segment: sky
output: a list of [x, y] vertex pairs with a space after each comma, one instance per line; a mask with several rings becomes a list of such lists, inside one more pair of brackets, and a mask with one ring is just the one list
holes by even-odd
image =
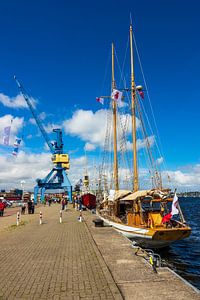
[[[159, 163], [164, 161], [163, 175], [170, 174], [172, 187], [177, 187], [181, 190], [199, 190], [200, 178], [200, 144], [199, 135], [200, 97], [199, 80], [200, 58], [200, 21], [199, 17], [200, 5], [198, 1], [172, 1], [142, 0], [92, 1], [42, 0], [28, 1], [0, 0], [0, 7], [0, 136], [0, 189], [20, 188], [22, 179], [24, 182], [24, 189], [33, 189], [36, 178], [44, 178], [51, 168], [50, 154], [28, 108], [19, 92], [12, 75], [16, 75], [34, 100], [35, 108], [51, 139], [53, 140], [52, 129], [56, 127], [63, 128], [64, 149], [70, 154], [71, 164], [69, 175], [72, 184], [76, 183], [83, 174], [86, 167], [85, 152], [87, 159], [87, 167], [91, 177], [96, 175], [92, 172], [101, 160], [101, 153], [104, 146], [106, 117], [108, 106], [103, 106], [95, 101], [97, 96], [110, 94], [111, 86], [110, 62], [111, 42], [115, 43], [117, 65], [123, 66], [129, 33], [130, 17], [131, 12], [134, 33], [147, 84], [153, 110], [156, 124], [153, 134], [149, 133], [153, 141], [151, 145], [153, 153], [156, 139], [160, 146], [160, 152], [155, 159]], [[135, 77], [138, 84], [144, 85], [135, 49], [134, 53], [135, 65]], [[13, 144], [16, 136], [24, 137], [17, 157], [12, 156]], [[3, 146], [3, 128], [11, 125], [10, 146]], [[130, 77], [129, 62], [129, 52], [127, 52], [123, 77], [129, 82]], [[149, 114], [151, 111], [146, 90], [142, 104]], [[120, 86], [120, 70], [116, 66], [116, 82]], [[142, 164], [140, 168], [144, 173], [148, 170]], [[142, 149], [143, 141], [138, 142]]]

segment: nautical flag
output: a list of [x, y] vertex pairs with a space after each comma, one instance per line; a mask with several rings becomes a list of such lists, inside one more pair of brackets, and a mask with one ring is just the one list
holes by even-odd
[[177, 208], [178, 202], [178, 198], [176, 194], [176, 192], [175, 192], [172, 204], [171, 213], [172, 216], [179, 213], [179, 210]]
[[9, 127], [5, 127], [3, 133], [3, 144], [5, 145], [9, 145], [9, 140], [10, 134], [11, 126], [7, 126]]
[[96, 101], [102, 104], [103, 106], [104, 104], [104, 98], [98, 97], [96, 97]]
[[16, 137], [14, 145], [15, 147], [19, 147], [20, 143], [21, 143], [21, 139], [20, 139]]
[[14, 149], [13, 150], [12, 155], [17, 156], [18, 154], [19, 146], [21, 142], [21, 139], [20, 139], [16, 137], [14, 145]]
[[172, 216], [172, 215], [173, 214], [170, 213], [166, 214], [164, 217], [163, 215], [162, 222], [163, 223], [165, 223], [170, 221]]
[[136, 90], [137, 90], [142, 99], [144, 99], [144, 95], [143, 88], [140, 84], [139, 86], [136, 86]]
[[142, 91], [138, 91], [138, 92], [140, 95], [143, 100], [144, 98], [144, 92]]
[[14, 148], [12, 154], [12, 155], [17, 156], [18, 154], [18, 149], [20, 148]]
[[122, 98], [122, 92], [115, 89], [113, 89], [113, 91], [111, 95], [111, 97], [114, 101], [119, 102], [121, 102]]

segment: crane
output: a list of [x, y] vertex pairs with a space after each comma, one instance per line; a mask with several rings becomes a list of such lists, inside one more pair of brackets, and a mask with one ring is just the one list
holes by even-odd
[[64, 146], [62, 138], [62, 130], [59, 128], [52, 129], [54, 133], [56, 133], [56, 142], [51, 142], [49, 138], [39, 117], [36, 112], [32, 103], [29, 96], [22, 85], [16, 77], [15, 75], [14, 77], [20, 92], [27, 104], [33, 116], [40, 131], [52, 154], [52, 158], [51, 159], [54, 165], [53, 169], [50, 171], [44, 179], [36, 179], [37, 184], [34, 188], [34, 202], [37, 203], [37, 198], [39, 190], [41, 189], [41, 202], [44, 202], [44, 198], [45, 190], [50, 189], [50, 190], [55, 189], [62, 189], [68, 193], [70, 200], [72, 200], [72, 186], [68, 178], [66, 170], [69, 170], [70, 166], [69, 159], [69, 155], [63, 152], [63, 146]]

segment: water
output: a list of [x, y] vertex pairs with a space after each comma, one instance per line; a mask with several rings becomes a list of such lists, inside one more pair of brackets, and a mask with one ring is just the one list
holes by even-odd
[[170, 247], [160, 250], [159, 253], [163, 259], [167, 262], [168, 266], [181, 276], [188, 281], [193, 285], [199, 289], [200, 289], [200, 198], [191, 198], [179, 198], [180, 205], [186, 220], [192, 229], [192, 233], [191, 233], [190, 237], [183, 240], [170, 245]]

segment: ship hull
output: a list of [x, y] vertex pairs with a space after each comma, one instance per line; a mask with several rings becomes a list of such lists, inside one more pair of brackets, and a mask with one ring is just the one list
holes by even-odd
[[99, 216], [103, 221], [111, 226], [119, 232], [128, 238], [133, 241], [138, 245], [142, 247], [149, 248], [163, 248], [168, 246], [172, 243], [176, 241], [180, 240], [189, 236], [191, 232], [191, 229], [187, 227], [186, 228], [162, 229], [164, 228], [157, 229], [147, 228], [143, 228], [125, 225], [126, 224], [119, 223], [106, 219], [99, 215]]

